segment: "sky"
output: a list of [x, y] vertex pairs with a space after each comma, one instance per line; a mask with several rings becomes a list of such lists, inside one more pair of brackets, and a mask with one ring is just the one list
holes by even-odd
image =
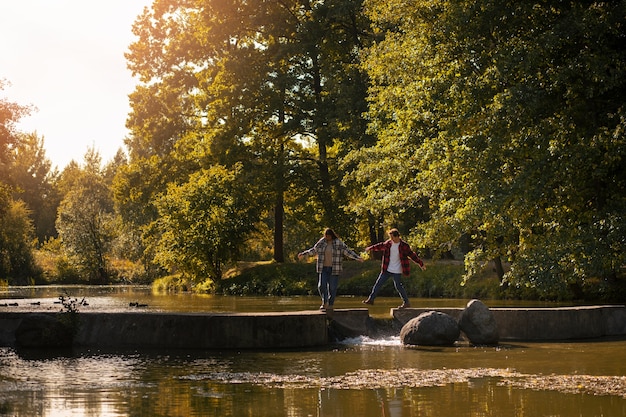
[[136, 82], [127, 66], [124, 54], [135, 38], [132, 32], [132, 24], [145, 8], [152, 4], [152, 0], [0, 0], [0, 78], [11, 84], [0, 91], [0, 98], [22, 105], [32, 105], [38, 109], [30, 115], [19, 120], [18, 129], [27, 133], [35, 132], [44, 139], [44, 148], [53, 165], [61, 170], [72, 160], [81, 163], [86, 152], [92, 147], [99, 152], [105, 164], [121, 149], [125, 150], [124, 139], [127, 135], [125, 121], [130, 110], [128, 95], [133, 92]]

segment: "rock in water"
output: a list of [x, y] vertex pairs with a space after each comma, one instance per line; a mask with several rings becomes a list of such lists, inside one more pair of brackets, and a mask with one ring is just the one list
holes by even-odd
[[497, 344], [499, 340], [499, 334], [495, 318], [493, 314], [486, 305], [479, 300], [471, 300], [461, 314], [459, 321], [459, 327], [465, 334], [471, 343], [478, 345], [490, 345]]
[[433, 311], [423, 313], [407, 322], [402, 328], [400, 334], [400, 339], [404, 345], [419, 345], [432, 346], [453, 345], [460, 335], [460, 331], [457, 321], [451, 316], [444, 313]]

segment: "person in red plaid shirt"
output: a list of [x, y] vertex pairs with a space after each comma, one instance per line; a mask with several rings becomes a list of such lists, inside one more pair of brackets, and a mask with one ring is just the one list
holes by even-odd
[[342, 270], [342, 263], [344, 255], [350, 258], [363, 262], [364, 260], [344, 243], [338, 237], [332, 229], [328, 228], [324, 231], [324, 235], [313, 247], [298, 254], [298, 258], [313, 255], [317, 255], [316, 271], [319, 275], [318, 290], [322, 300], [321, 310], [333, 311], [338, 286], [339, 276]]
[[400, 234], [398, 230], [394, 228], [388, 232], [391, 239], [366, 247], [365, 251], [383, 251], [381, 271], [376, 282], [373, 287], [369, 297], [362, 302], [373, 306], [376, 295], [380, 289], [389, 278], [393, 278], [395, 289], [403, 300], [403, 304], [398, 307], [402, 309], [410, 307], [408, 296], [401, 280], [402, 275], [407, 276], [410, 274], [410, 259], [419, 265], [422, 270], [426, 269], [423, 262], [407, 243], [400, 238]]

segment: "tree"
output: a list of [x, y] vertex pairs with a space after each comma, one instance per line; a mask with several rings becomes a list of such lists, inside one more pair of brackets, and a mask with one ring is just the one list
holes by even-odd
[[[33, 108], [30, 106], [25, 106], [11, 102], [4, 98], [0, 98], [0, 179], [4, 179], [8, 178], [8, 172], [11, 159], [10, 154], [12, 150], [19, 142], [19, 137], [16, 128], [16, 124], [20, 118], [29, 115]], [[0, 79], [0, 91], [2, 91], [8, 83], [5, 79]]]
[[[379, 142], [373, 151], [389, 152], [395, 145], [407, 150], [399, 155], [403, 163], [392, 191], [405, 187], [407, 199], [428, 198], [431, 214], [430, 221], [420, 226], [419, 239], [428, 246], [448, 248], [469, 234], [473, 245], [466, 258], [469, 278], [489, 260], [506, 259], [511, 265], [510, 271], [500, 270], [503, 281], [519, 289], [532, 288], [545, 298], [572, 297], [571, 289], [583, 286], [592, 278], [615, 279], [625, 261], [624, 248], [626, 201], [624, 163], [625, 152], [624, 107], [626, 50], [623, 46], [624, 2], [570, 2], [550, 1], [541, 3], [478, 1], [371, 1], [368, 11], [379, 31], [386, 31], [386, 39], [372, 48], [365, 64], [372, 81], [371, 97], [372, 127], [379, 132]], [[364, 163], [360, 171], [380, 167], [380, 163]]]
[[60, 197], [55, 184], [59, 174], [57, 169], [51, 169], [51, 161], [45, 156], [44, 139], [35, 133], [29, 134], [20, 134], [18, 143], [13, 149], [11, 155], [11, 167], [9, 181], [15, 191], [15, 198], [24, 201], [31, 213], [38, 241], [42, 243], [51, 237], [56, 237], [55, 221], [57, 208], [60, 202]]
[[[340, 222], [342, 194], [338, 158], [367, 137], [361, 115], [365, 107], [366, 82], [358, 65], [358, 49], [367, 42], [367, 21], [362, 18], [359, 1], [321, 2], [302, 1], [268, 2], [259, 0], [229, 2], [199, 0], [171, 2], [158, 1], [137, 20], [134, 30], [138, 37], [127, 55], [129, 66], [143, 83], [131, 97], [132, 112], [128, 122], [134, 137], [129, 142], [131, 162], [129, 177], [149, 166], [155, 167], [150, 178], [167, 178], [167, 182], [158, 180], [149, 192], [129, 190], [127, 194], [144, 196], [150, 201], [170, 181], [184, 181], [193, 172], [216, 165], [233, 166], [240, 163], [250, 174], [250, 186], [256, 191], [255, 200], [265, 202], [267, 214], [273, 217], [266, 222], [274, 228], [274, 260], [283, 261], [283, 234], [286, 192], [296, 184], [308, 193], [308, 204], [314, 204], [322, 214], [318, 222], [325, 224]], [[164, 166], [168, 169], [166, 175], [159, 175]], [[171, 160], [177, 167], [172, 171]]]
[[164, 267], [173, 272], [179, 271], [197, 281], [209, 278], [219, 287], [224, 265], [231, 261], [235, 261], [249, 234], [254, 228], [257, 208], [251, 204], [253, 198], [243, 179], [241, 168], [229, 169], [218, 165], [195, 173], [190, 176], [189, 181], [181, 185], [170, 184], [167, 194], [159, 200], [158, 205], [160, 217], [157, 223], [160, 239], [156, 251], [156, 259]]
[[81, 271], [87, 275], [90, 282], [95, 283], [105, 283], [109, 276], [108, 261], [110, 246], [115, 236], [113, 204], [107, 183], [104, 179], [104, 171], [101, 166], [101, 157], [95, 150], [91, 149], [85, 154], [84, 163], [82, 167], [75, 163], [70, 163], [61, 174], [60, 183], [64, 192], [64, 197], [59, 207], [56, 226], [64, 248], [76, 261]]
[[23, 202], [11, 200], [8, 187], [0, 183], [0, 277], [12, 285], [28, 285], [41, 276], [41, 272], [34, 262], [32, 242], [34, 234], [33, 226], [29, 216], [28, 210]]
[[[32, 250], [33, 227], [29, 217], [28, 208], [21, 202], [14, 200], [12, 195], [15, 190], [11, 183], [13, 164], [12, 154], [15, 148], [19, 145], [20, 137], [15, 125], [20, 118], [28, 114], [33, 108], [14, 103], [0, 97], [0, 278], [7, 279], [10, 284], [29, 284], [33, 278], [37, 278], [40, 273], [35, 265]], [[0, 92], [8, 82], [0, 79]]]

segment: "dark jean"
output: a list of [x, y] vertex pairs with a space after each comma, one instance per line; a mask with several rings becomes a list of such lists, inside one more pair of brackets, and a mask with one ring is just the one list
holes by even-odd
[[407, 303], [409, 302], [407, 293], [401, 281], [402, 274], [398, 273], [392, 273], [385, 271], [386, 272], [381, 272], [368, 298], [373, 301], [375, 299], [376, 295], [381, 288], [387, 281], [391, 276], [393, 279], [395, 288], [398, 293], [404, 302]]
[[333, 306], [336, 297], [338, 285], [339, 277], [338, 275], [332, 275], [332, 267], [323, 267], [322, 271], [319, 275], [318, 288], [319, 293], [322, 300], [323, 304], [328, 304], [329, 306]]

